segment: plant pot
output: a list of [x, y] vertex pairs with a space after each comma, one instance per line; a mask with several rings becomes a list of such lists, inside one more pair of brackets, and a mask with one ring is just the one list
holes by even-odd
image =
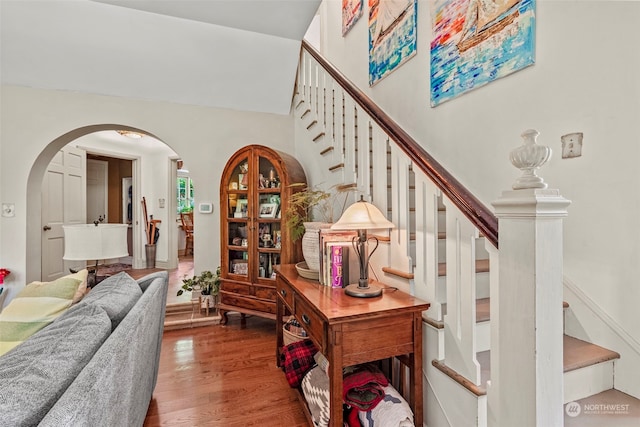
[[211, 295], [201, 295], [200, 298], [201, 304], [201, 308], [205, 309], [208, 308], [214, 308], [215, 306], [215, 296]]
[[315, 271], [319, 271], [319, 256], [320, 252], [319, 243], [319, 233], [321, 229], [327, 229], [331, 227], [331, 223], [321, 222], [304, 222], [305, 232], [302, 238], [302, 250], [305, 261], [309, 270]]

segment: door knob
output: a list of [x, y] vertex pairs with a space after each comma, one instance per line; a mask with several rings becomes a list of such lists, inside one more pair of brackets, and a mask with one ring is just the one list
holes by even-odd
[[43, 228], [44, 232], [45, 231], [51, 230], [51, 227], [49, 225], [45, 225]]

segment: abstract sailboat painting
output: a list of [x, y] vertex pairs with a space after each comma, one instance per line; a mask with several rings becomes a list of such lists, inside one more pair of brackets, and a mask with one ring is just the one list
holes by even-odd
[[417, 0], [369, 0], [369, 82], [371, 86], [416, 54], [417, 44]]
[[344, 37], [354, 24], [358, 21], [362, 14], [363, 8], [363, 0], [342, 0], [342, 36]]
[[431, 7], [433, 37], [431, 44], [431, 105], [436, 106], [441, 103], [533, 64], [535, 57], [535, 0], [432, 0]]

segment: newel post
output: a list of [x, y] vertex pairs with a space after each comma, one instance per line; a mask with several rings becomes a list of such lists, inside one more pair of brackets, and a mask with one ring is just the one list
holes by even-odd
[[499, 222], [499, 263], [498, 284], [491, 284], [491, 384], [488, 391], [488, 422], [490, 426], [529, 426], [546, 427], [563, 425], [563, 317], [562, 313], [563, 291], [563, 223], [570, 201], [561, 196], [559, 190], [548, 189], [544, 180], [535, 173], [551, 156], [551, 148], [536, 144], [537, 130], [527, 130], [522, 135], [525, 144], [510, 152], [510, 161], [523, 172], [509, 191], [504, 191], [499, 199], [493, 203]]

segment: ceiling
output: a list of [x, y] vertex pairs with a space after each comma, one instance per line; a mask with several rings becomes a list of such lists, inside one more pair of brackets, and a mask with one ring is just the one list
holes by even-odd
[[289, 114], [301, 42], [322, 0], [15, 0], [0, 0], [0, 74], [2, 84], [83, 92], [147, 100], [283, 114]]

